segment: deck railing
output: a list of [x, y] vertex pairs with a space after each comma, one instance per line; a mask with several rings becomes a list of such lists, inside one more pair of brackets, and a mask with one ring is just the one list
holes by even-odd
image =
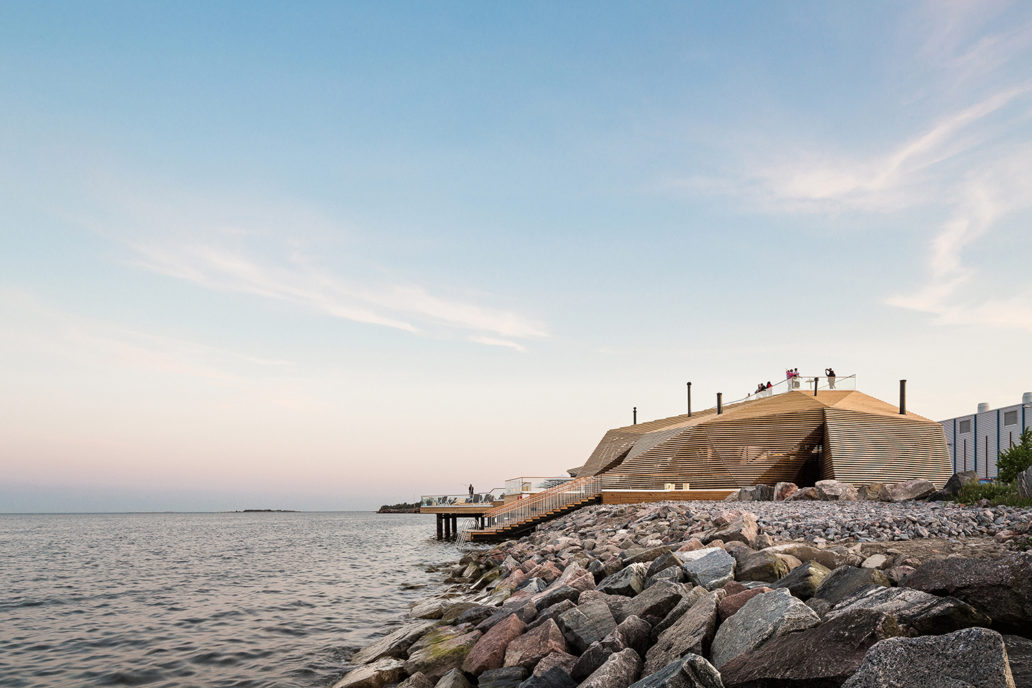
[[420, 501], [420, 506], [425, 507], [451, 506], [466, 507], [480, 507], [501, 500], [504, 493], [504, 488], [495, 488], [491, 492], [481, 493], [474, 493], [472, 496], [468, 493], [453, 495], [422, 495]]
[[520, 476], [505, 480], [505, 494], [508, 495], [537, 493], [566, 483], [573, 479], [568, 476]]
[[818, 390], [856, 390], [856, 374], [844, 376], [837, 376], [830, 379], [827, 375], [816, 376], [799, 375], [791, 378], [781, 380], [769, 388], [762, 391], [757, 390], [748, 394], [744, 397], [732, 401], [724, 402], [725, 406], [731, 404], [765, 398], [792, 391], [808, 391], [812, 393], [815, 379], [818, 385]]
[[573, 479], [563, 484], [495, 508], [484, 514], [486, 530], [496, 531], [508, 525], [519, 523], [571, 505], [600, 494], [602, 481], [600, 476], [584, 476], [586, 477]]

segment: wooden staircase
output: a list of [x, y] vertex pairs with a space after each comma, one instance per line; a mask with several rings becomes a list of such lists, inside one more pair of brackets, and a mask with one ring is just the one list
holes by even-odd
[[484, 520], [488, 525], [484, 529], [467, 531], [468, 539], [473, 542], [493, 542], [520, 536], [531, 531], [539, 524], [562, 516], [590, 504], [601, 502], [601, 481], [599, 476], [588, 476], [575, 479], [531, 496], [494, 508], [484, 513]]

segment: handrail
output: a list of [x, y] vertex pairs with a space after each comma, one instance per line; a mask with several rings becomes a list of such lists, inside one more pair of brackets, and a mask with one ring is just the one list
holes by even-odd
[[814, 380], [824, 380], [824, 383], [818, 382], [818, 390], [855, 390], [856, 374], [836, 376], [834, 386], [831, 386], [826, 375], [812, 376], [801, 375], [781, 380], [762, 392], [756, 391], [736, 400], [724, 402], [723, 406], [765, 398], [792, 391], [812, 391]]
[[483, 514], [486, 524], [485, 531], [496, 532], [508, 525], [524, 522], [535, 517], [548, 514], [552, 512], [600, 495], [602, 482], [600, 476], [594, 475], [574, 479], [564, 484], [513, 502], [492, 509]]

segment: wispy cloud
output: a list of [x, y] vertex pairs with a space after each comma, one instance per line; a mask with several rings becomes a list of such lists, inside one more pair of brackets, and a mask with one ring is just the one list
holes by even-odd
[[310, 209], [250, 201], [216, 200], [203, 194], [174, 189], [158, 190], [119, 182], [97, 183], [92, 191], [100, 209], [76, 219], [132, 251], [128, 260], [137, 267], [220, 292], [240, 293], [291, 304], [335, 318], [429, 336], [446, 336], [485, 344], [488, 338], [526, 341], [548, 337], [544, 323], [517, 312], [484, 303], [492, 298], [478, 289], [447, 290], [400, 277], [340, 237], [357, 231]]

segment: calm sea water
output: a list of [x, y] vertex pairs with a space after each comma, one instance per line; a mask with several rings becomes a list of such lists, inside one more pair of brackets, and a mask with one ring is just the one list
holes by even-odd
[[342, 513], [0, 515], [0, 687], [58, 686], [293, 687], [329, 686], [340, 674], [345, 657], [402, 619], [406, 606], [429, 591], [439, 578], [424, 569], [430, 564], [453, 560], [460, 555], [454, 545], [432, 541], [433, 516]]

